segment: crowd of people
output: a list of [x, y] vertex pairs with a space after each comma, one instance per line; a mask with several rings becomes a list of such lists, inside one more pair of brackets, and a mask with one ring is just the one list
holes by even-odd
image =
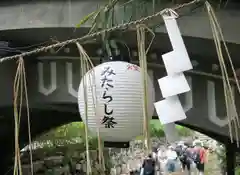
[[208, 154], [208, 148], [204, 147], [202, 142], [199, 140], [195, 140], [192, 144], [186, 143], [181, 141], [176, 144], [168, 145], [167, 149], [163, 147], [157, 148], [159, 149], [154, 149], [152, 153], [148, 155], [148, 156], [143, 162], [140, 175], [174, 175], [174, 174], [179, 175], [193, 175], [193, 173], [197, 171], [198, 175], [204, 175], [204, 170], [206, 162], [207, 164]]

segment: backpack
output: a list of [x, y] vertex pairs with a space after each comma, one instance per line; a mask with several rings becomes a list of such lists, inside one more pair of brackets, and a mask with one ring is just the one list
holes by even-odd
[[187, 157], [186, 153], [186, 149], [180, 146], [178, 146], [178, 148], [177, 146], [175, 150], [180, 160], [180, 161], [185, 162]]
[[182, 162], [186, 162], [188, 157], [187, 152], [187, 150], [183, 150], [180, 156], [179, 157], [180, 161]]
[[179, 157], [183, 154], [184, 150], [183, 150], [182, 146], [177, 146], [175, 149], [176, 152]]
[[145, 159], [144, 162], [144, 167], [143, 165], [144, 171], [144, 175], [152, 174], [154, 172], [155, 168], [155, 161], [152, 159]]
[[197, 150], [193, 152], [192, 155], [192, 160], [197, 164], [199, 164], [201, 161], [200, 154], [200, 150]]

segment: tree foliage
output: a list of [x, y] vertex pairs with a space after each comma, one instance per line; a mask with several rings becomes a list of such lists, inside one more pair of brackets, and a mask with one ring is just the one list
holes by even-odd
[[48, 146], [53, 147], [68, 144], [74, 144], [80, 142], [82, 142], [85, 138], [85, 125], [81, 122], [75, 122], [68, 124], [51, 130], [37, 138], [36, 140], [39, 144], [40, 143], [44, 144], [44, 146]]
[[[52, 147], [62, 146], [67, 144], [70, 145], [70, 144], [74, 145], [78, 143], [85, 143], [85, 126], [83, 122], [75, 122], [68, 124], [54, 129], [46, 133], [39, 137], [36, 141], [41, 144], [45, 146]], [[150, 125], [150, 131], [151, 137], [156, 137], [161, 138], [165, 136], [165, 134], [162, 125], [158, 122], [160, 121], [152, 121]], [[191, 136], [193, 131], [189, 129], [184, 127], [180, 126], [177, 125], [177, 130], [180, 136], [186, 137], [187, 136]], [[97, 138], [93, 136], [90, 135], [88, 139], [91, 146], [91, 149], [97, 148]], [[141, 135], [140, 137], [137, 138], [141, 138]]]
[[[163, 128], [163, 127], [158, 120], [152, 120], [151, 123], [151, 131], [150, 129], [151, 135], [152, 137], [156, 137], [160, 138], [165, 136], [165, 134]], [[193, 132], [191, 129], [178, 125], [176, 125], [176, 128], [178, 132], [179, 136], [185, 137], [190, 136], [194, 133]]]
[[[74, 122], [54, 129], [44, 134], [37, 139], [37, 141], [41, 142], [45, 142], [49, 141], [53, 142], [53, 144], [57, 145], [58, 143], [62, 141], [66, 143], [72, 143], [83, 141], [83, 143], [85, 139], [85, 135], [84, 133], [85, 127], [84, 123], [80, 122]], [[151, 138], [152, 137], [156, 137], [160, 138], [165, 136], [164, 131], [162, 126], [158, 121], [157, 125], [155, 122], [151, 122], [150, 127]], [[177, 125], [177, 129], [180, 136], [191, 136], [193, 131], [187, 128]], [[89, 136], [89, 141], [91, 144], [96, 143], [97, 145], [97, 139], [93, 136]]]
[[151, 130], [150, 128], [151, 137], [156, 137], [160, 138], [165, 136], [165, 134], [162, 128], [156, 128], [152, 123], [151, 126]]

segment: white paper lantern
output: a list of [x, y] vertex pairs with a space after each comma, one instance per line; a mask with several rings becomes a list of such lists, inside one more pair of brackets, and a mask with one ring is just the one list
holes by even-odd
[[[84, 77], [87, 95], [88, 107], [88, 125], [91, 132], [97, 134], [97, 129], [99, 126], [101, 138], [105, 141], [112, 142], [126, 142], [131, 140], [143, 133], [143, 107], [142, 103], [143, 91], [141, 72], [140, 68], [136, 65], [130, 63], [119, 61], [112, 62], [107, 62], [97, 66], [92, 70], [87, 73]], [[149, 119], [152, 117], [154, 110], [155, 93], [152, 81], [148, 76], [148, 114]], [[86, 122], [84, 107], [85, 105], [83, 83], [83, 78], [79, 86], [78, 97], [78, 101], [80, 113], [84, 123]]]

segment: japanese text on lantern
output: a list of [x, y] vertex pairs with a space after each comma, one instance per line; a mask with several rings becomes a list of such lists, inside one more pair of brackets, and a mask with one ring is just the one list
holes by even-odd
[[101, 124], [104, 124], [105, 126], [105, 128], [114, 128], [114, 127], [117, 123], [112, 115], [113, 113], [113, 109], [111, 109], [108, 107], [109, 103], [111, 103], [113, 101], [113, 97], [109, 94], [108, 93], [111, 88], [114, 88], [113, 81], [112, 77], [116, 75], [116, 74], [113, 69], [109, 66], [106, 66], [101, 73], [101, 86], [104, 90], [103, 92], [102, 99], [103, 99], [107, 101], [104, 103], [104, 116], [101, 122]]

